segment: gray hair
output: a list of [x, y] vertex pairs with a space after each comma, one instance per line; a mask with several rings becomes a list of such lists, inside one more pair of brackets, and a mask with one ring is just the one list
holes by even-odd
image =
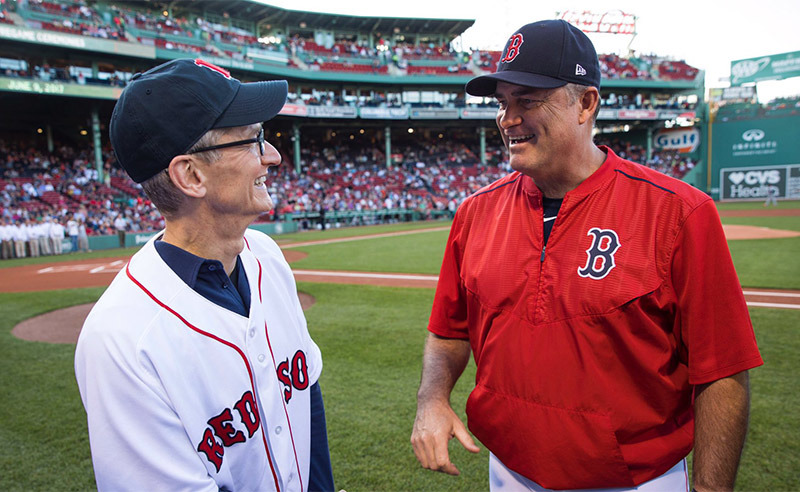
[[[140, 183], [146, 195], [164, 217], [168, 219], [175, 216], [179, 211], [186, 197], [172, 182], [167, 169]], [[228, 128], [208, 130], [186, 153], [190, 153], [194, 150], [215, 145], [220, 139], [232, 130]], [[197, 158], [209, 164], [213, 163], [220, 159], [223, 154], [218, 150], [213, 150], [192, 154]]]
[[[570, 104], [574, 104], [581, 98], [588, 88], [589, 86], [579, 84], [571, 83], [567, 83], [564, 87], [566, 91], [569, 98]], [[600, 101], [598, 100], [597, 108], [592, 116], [592, 124], [594, 125], [600, 110]]]

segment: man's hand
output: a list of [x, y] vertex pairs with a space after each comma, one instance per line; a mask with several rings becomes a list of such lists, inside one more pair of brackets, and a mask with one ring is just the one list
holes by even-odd
[[424, 468], [453, 475], [459, 475], [460, 471], [450, 460], [448, 449], [448, 442], [455, 436], [468, 452], [477, 453], [481, 450], [475, 443], [461, 420], [447, 402], [419, 405], [411, 437], [411, 442], [417, 459]]
[[449, 401], [450, 393], [469, 360], [470, 346], [467, 340], [444, 338], [430, 333], [426, 342], [420, 386], [417, 396], [417, 413], [412, 432], [411, 441], [417, 459], [424, 468], [453, 475], [459, 475], [459, 470], [449, 459], [448, 444], [451, 438], [456, 437], [468, 451], [475, 453], [480, 452], [463, 423], [451, 408]]

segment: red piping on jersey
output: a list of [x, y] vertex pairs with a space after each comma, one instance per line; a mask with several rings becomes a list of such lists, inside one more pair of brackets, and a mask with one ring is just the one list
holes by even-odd
[[[281, 397], [280, 400], [283, 405], [284, 410], [289, 429], [297, 469], [298, 473], [298, 478], [300, 482], [300, 489], [303, 490], [302, 476], [299, 465], [291, 423], [286, 406], [285, 400]], [[265, 333], [273, 364], [275, 374], [277, 374], [277, 367], [275, 364], [275, 358], [273, 353], [269, 336], [269, 333], [266, 321], [265, 322]], [[262, 267], [259, 259], [253, 255], [259, 267], [259, 280], [258, 284], [259, 288], [259, 300], [261, 303], [261, 283]], [[245, 237], [244, 239], [247, 249], [250, 250], [249, 244]]]
[[689, 483], [688, 468], [685, 457], [682, 461], [685, 479], [685, 488], [686, 492], [689, 492]]
[[[130, 261], [126, 265], [126, 273], [130, 280], [147, 294], [156, 303], [175, 316], [191, 329], [196, 332], [212, 339], [234, 349], [241, 357], [247, 369], [251, 384], [251, 388], [255, 396], [256, 393], [252, 372], [250, 365], [242, 351], [234, 344], [202, 330], [190, 323], [178, 313], [157, 298], [132, 275], [129, 269]], [[270, 456], [270, 452], [264, 428], [265, 426], [263, 421], [261, 425], [262, 431], [262, 436], [266, 450], [266, 453], [277, 491], [280, 492], [280, 485]], [[254, 404], [258, 413], [258, 403], [254, 398]]]

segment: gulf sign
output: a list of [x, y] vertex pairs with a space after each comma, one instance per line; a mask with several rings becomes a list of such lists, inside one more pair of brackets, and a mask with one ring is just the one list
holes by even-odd
[[654, 134], [654, 147], [658, 150], [676, 150], [682, 153], [690, 153], [696, 151], [700, 143], [701, 138], [700, 131], [696, 128], [691, 127], [687, 128], [683, 128], [661, 129]]

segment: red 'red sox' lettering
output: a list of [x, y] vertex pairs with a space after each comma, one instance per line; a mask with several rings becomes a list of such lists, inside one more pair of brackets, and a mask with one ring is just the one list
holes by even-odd
[[244, 434], [240, 431], [236, 430], [230, 423], [232, 420], [232, 411], [227, 407], [221, 414], [209, 420], [208, 423], [214, 431], [215, 435], [220, 438], [224, 446], [228, 447], [239, 442], [243, 442], [246, 440]]
[[277, 377], [284, 385], [284, 399], [287, 404], [292, 396], [292, 392], [293, 388], [301, 391], [307, 388], [309, 383], [308, 378], [308, 370], [305, 353], [301, 350], [297, 350], [292, 359], [291, 366], [288, 358], [280, 363], [277, 368]]
[[205, 454], [207, 459], [214, 465], [218, 473], [222, 465], [224, 453], [224, 448], [217, 442], [211, 429], [206, 427], [201, 443], [198, 445], [197, 450]]
[[248, 430], [248, 437], [252, 437], [258, 428], [259, 426], [259, 419], [258, 412], [252, 392], [247, 391], [243, 396], [235, 405], [235, 407], [241, 418], [242, 422]]
[[226, 408], [218, 415], [208, 420], [209, 427], [205, 429], [202, 440], [198, 445], [197, 450], [205, 455], [209, 462], [213, 464], [218, 473], [222, 465], [225, 448], [241, 442], [245, 442], [248, 438], [252, 437], [260, 425], [260, 421], [252, 392], [248, 390], [234, 406], [248, 433], [247, 437], [241, 430], [236, 429], [233, 425], [233, 415], [230, 408]]

